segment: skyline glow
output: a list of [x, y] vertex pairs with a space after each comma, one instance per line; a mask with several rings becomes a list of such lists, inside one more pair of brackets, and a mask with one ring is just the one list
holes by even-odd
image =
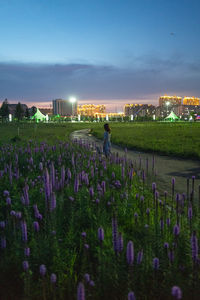
[[199, 1], [175, 0], [144, 0], [140, 1], [104, 0], [78, 0], [51, 0], [47, 2], [43, 0], [18, 1], [14, 0], [8, 1], [0, 0], [0, 33], [1, 37], [0, 60], [0, 102], [7, 98], [10, 102], [15, 101], [41, 103], [49, 102], [56, 98], [67, 98], [72, 94], [79, 100], [86, 102], [104, 100], [111, 106], [120, 105], [126, 101], [157, 104], [159, 95], [167, 94], [200, 97], [200, 56], [199, 52], [200, 42], [199, 38], [200, 34], [199, 18], [200, 6]]

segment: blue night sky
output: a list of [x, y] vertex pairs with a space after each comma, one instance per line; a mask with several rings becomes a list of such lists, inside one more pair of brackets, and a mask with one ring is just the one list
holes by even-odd
[[109, 103], [111, 105], [120, 105], [124, 102], [141, 102], [157, 104], [159, 94], [175, 94], [183, 96], [200, 96], [200, 1], [196, 0], [85, 0], [0, 0], [0, 101], [7, 97], [11, 102], [15, 100], [25, 102], [47, 102], [59, 97], [66, 98], [72, 95], [85, 102]]

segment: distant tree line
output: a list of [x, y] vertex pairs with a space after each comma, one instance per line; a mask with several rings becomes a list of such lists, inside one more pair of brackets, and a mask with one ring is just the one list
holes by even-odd
[[[29, 120], [31, 116], [35, 114], [37, 110], [38, 109], [34, 106], [30, 109], [27, 107], [24, 109], [22, 104], [19, 101], [15, 108], [13, 117], [17, 119], [19, 121], [23, 119], [24, 117], [28, 120]], [[0, 110], [0, 116], [2, 120], [3, 121], [7, 121], [9, 117], [10, 111], [10, 107], [9, 109], [10, 104], [9, 104], [7, 99], [5, 99], [2, 104]]]

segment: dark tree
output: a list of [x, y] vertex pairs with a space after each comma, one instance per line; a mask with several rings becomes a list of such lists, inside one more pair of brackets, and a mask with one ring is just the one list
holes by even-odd
[[3, 119], [6, 118], [8, 118], [9, 114], [9, 110], [8, 103], [7, 99], [5, 99], [1, 106], [0, 111], [0, 117], [1, 115]]
[[37, 112], [37, 108], [34, 106], [32, 106], [30, 110], [31, 112], [31, 116], [32, 116]]
[[25, 115], [25, 116], [29, 121], [30, 117], [30, 113], [28, 108], [26, 108]]
[[19, 101], [16, 107], [15, 114], [15, 116], [18, 120], [19, 121], [20, 119], [21, 121], [24, 115], [24, 111], [20, 102]]

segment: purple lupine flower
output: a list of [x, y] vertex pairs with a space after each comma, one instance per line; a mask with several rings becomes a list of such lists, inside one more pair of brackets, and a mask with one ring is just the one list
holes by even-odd
[[37, 217], [39, 220], [42, 220], [43, 218], [42, 214], [39, 213]]
[[24, 197], [25, 201], [25, 205], [28, 206], [29, 204], [29, 193], [28, 195], [29, 185], [28, 187], [27, 183], [23, 189]]
[[158, 270], [159, 268], [159, 259], [158, 258], [154, 258], [153, 261], [153, 268], [154, 270]]
[[169, 243], [165, 242], [164, 244], [164, 248], [167, 249], [169, 248]]
[[139, 214], [135, 213], [134, 214], [135, 221], [137, 221], [138, 215]]
[[8, 195], [9, 197], [9, 191], [5, 190], [4, 189], [3, 195], [7, 197]]
[[11, 199], [12, 198], [8, 197], [6, 199], [6, 203], [9, 207], [11, 204]]
[[113, 248], [116, 253], [117, 250], [117, 240], [118, 230], [117, 219], [118, 218], [114, 217], [112, 219], [112, 234], [113, 244]]
[[85, 249], [89, 250], [87, 249], [89, 249], [89, 245], [88, 244], [84, 244]]
[[123, 238], [122, 233], [120, 233], [118, 234], [117, 245], [117, 250], [118, 252], [122, 252], [123, 250]]
[[22, 213], [20, 212], [16, 212], [16, 217], [17, 219], [21, 219], [22, 215]]
[[74, 192], [77, 193], [78, 193], [79, 189], [79, 181], [77, 177], [76, 176], [74, 183]]
[[57, 280], [57, 278], [56, 274], [52, 273], [50, 277], [50, 280], [52, 284], [55, 284]]
[[6, 241], [5, 237], [1, 237], [1, 248], [4, 249], [6, 248]]
[[6, 221], [1, 221], [0, 224], [0, 228], [3, 229], [4, 229], [6, 225], [5, 222]]
[[119, 180], [116, 180], [115, 183], [114, 183], [116, 188], [121, 188], [121, 184]]
[[154, 181], [152, 184], [152, 189], [153, 193], [155, 193], [156, 187], [156, 183]]
[[107, 182], [103, 181], [102, 180], [101, 185], [103, 193], [103, 195], [106, 191], [106, 183]]
[[136, 300], [135, 295], [133, 291], [132, 291], [128, 293], [128, 300]]
[[149, 216], [150, 212], [150, 210], [151, 209], [147, 208], [146, 211], [147, 216]]
[[21, 202], [24, 206], [25, 204], [25, 199], [23, 195], [21, 197]]
[[22, 238], [23, 242], [27, 242], [27, 225], [25, 221], [21, 221], [21, 226], [22, 234]]
[[30, 256], [30, 248], [26, 247], [24, 250], [24, 255], [28, 257]]
[[10, 215], [14, 217], [15, 215], [16, 217], [16, 212], [13, 210], [11, 210], [10, 213]]
[[115, 172], [112, 172], [112, 177], [111, 175], [112, 179], [115, 179]]
[[100, 201], [101, 200], [97, 199], [95, 200], [96, 204], [99, 204]]
[[172, 296], [173, 296], [177, 299], [182, 299], [182, 293], [181, 289], [177, 286], [173, 286], [171, 292]]
[[41, 161], [39, 164], [39, 170], [42, 171], [43, 169], [43, 163]]
[[29, 268], [29, 265], [28, 261], [23, 261], [22, 265], [25, 272], [27, 272]]
[[39, 232], [40, 227], [38, 222], [36, 220], [35, 222], [34, 220], [33, 225], [35, 232]]
[[101, 228], [98, 228], [98, 238], [101, 243], [104, 239], [104, 232], [103, 228], [99, 227]]
[[84, 239], [86, 236], [86, 232], [82, 232], [81, 235]]
[[89, 283], [90, 286], [94, 287], [95, 285], [94, 281], [92, 279]]
[[141, 196], [140, 199], [141, 202], [144, 202], [144, 196]]
[[90, 276], [87, 272], [84, 276], [84, 278], [87, 284], [88, 282], [89, 284], [90, 278]]
[[133, 169], [132, 167], [128, 175], [129, 176], [129, 180], [132, 180], [133, 176]]
[[193, 214], [192, 207], [191, 205], [188, 209], [188, 218], [191, 222]]
[[52, 211], [56, 209], [56, 197], [54, 191], [51, 195], [50, 211]]
[[71, 196], [69, 196], [69, 199], [72, 203], [74, 200], [75, 199]]
[[45, 196], [45, 199], [46, 201], [50, 199], [50, 182], [49, 173], [47, 168], [45, 168], [44, 179]]
[[85, 300], [85, 290], [84, 286], [82, 282], [81, 281], [78, 285], [77, 292], [77, 300]]
[[156, 189], [155, 193], [155, 197], [158, 201], [159, 193]]
[[197, 261], [198, 255], [198, 241], [196, 235], [196, 234], [194, 231], [191, 238], [191, 245], [192, 253], [192, 257], [193, 261]]
[[177, 237], [179, 235], [180, 231], [179, 225], [177, 224], [176, 224], [173, 229], [173, 234]]
[[62, 189], [64, 187], [65, 179], [65, 168], [63, 165], [61, 168], [61, 183]]
[[69, 168], [67, 170], [67, 176], [70, 181], [71, 178], [71, 172]]
[[43, 263], [41, 266], [40, 264], [39, 271], [41, 276], [44, 277], [46, 273], [46, 267]]
[[94, 196], [94, 191], [93, 187], [90, 187], [89, 190], [89, 194], [91, 198]]
[[127, 263], [130, 265], [132, 265], [134, 260], [134, 249], [133, 242], [131, 241], [129, 241], [127, 245], [127, 253], [126, 251]]
[[137, 264], [141, 264], [143, 257], [143, 250], [142, 250], [138, 252], [137, 259]]
[[174, 259], [174, 251], [171, 249], [168, 253], [168, 255], [170, 263], [173, 263]]
[[91, 178], [94, 178], [94, 168], [95, 167], [91, 166]]
[[167, 218], [166, 223], [169, 228], [171, 222], [170, 218]]

